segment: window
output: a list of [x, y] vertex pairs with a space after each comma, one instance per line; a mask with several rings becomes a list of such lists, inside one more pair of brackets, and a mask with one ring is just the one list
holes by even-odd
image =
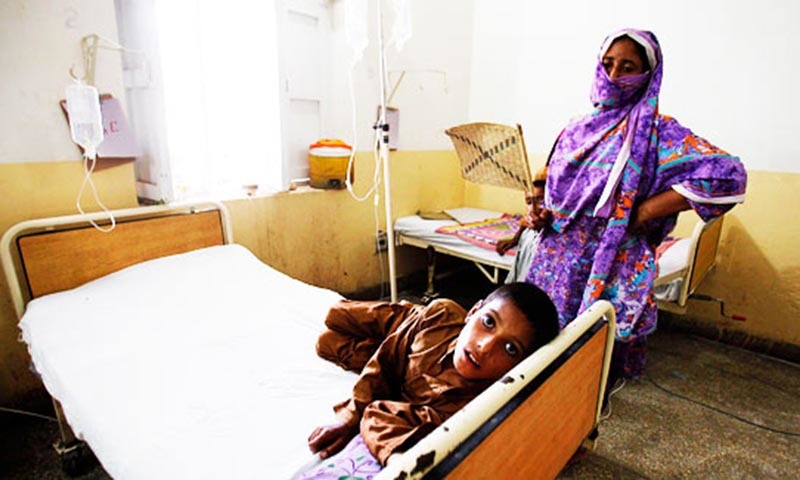
[[308, 176], [307, 147], [322, 133], [326, 103], [327, 46], [330, 33], [327, 3], [320, 0], [280, 0], [276, 2], [185, 0], [167, 2], [116, 0], [120, 42], [127, 47], [144, 51], [149, 63], [149, 78], [142, 80], [142, 75], [125, 75], [129, 114], [144, 152], [136, 166], [139, 196], [156, 200], [171, 200], [202, 196], [229, 198], [244, 195], [246, 185], [257, 185], [260, 193], [286, 188], [291, 179]]

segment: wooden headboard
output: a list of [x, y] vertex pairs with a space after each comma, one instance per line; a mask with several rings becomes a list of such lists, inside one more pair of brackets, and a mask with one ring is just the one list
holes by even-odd
[[[104, 233], [92, 227], [82, 215], [75, 215], [27, 221], [13, 226], [2, 238], [2, 261], [18, 316], [24, 311], [24, 304], [30, 299], [75, 287], [94, 279], [143, 261], [215, 245], [221, 245], [232, 241], [227, 213], [223, 205], [215, 203], [162, 207], [150, 207], [113, 211], [118, 225], [109, 233]], [[104, 214], [92, 214], [92, 220], [102, 221]]]
[[724, 216], [721, 216], [716, 219], [706, 224], [701, 233], [694, 253], [693, 270], [690, 279], [688, 289], [688, 294], [694, 292], [706, 275], [715, 264], [720, 240]]

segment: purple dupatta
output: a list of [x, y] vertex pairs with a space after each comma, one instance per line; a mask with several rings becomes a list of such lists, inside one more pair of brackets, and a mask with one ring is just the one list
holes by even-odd
[[[656, 276], [653, 249], [675, 225], [677, 214], [646, 222], [644, 236], [627, 232], [632, 212], [643, 200], [672, 189], [683, 195], [704, 221], [717, 216], [744, 200], [746, 173], [739, 159], [712, 145], [672, 119], [659, 114], [658, 104], [663, 68], [660, 45], [653, 33], [629, 29], [619, 31], [606, 38], [599, 54], [591, 95], [594, 112], [569, 123], [556, 142], [548, 170], [545, 205], [552, 213], [551, 224], [542, 231], [541, 241], [527, 278], [549, 294], [558, 308], [562, 327], [599, 298], [609, 299], [615, 306], [618, 322], [617, 339], [630, 342], [655, 330], [656, 308], [652, 295], [652, 284]], [[601, 60], [613, 41], [625, 34], [646, 49], [650, 71], [640, 75], [609, 79]]]

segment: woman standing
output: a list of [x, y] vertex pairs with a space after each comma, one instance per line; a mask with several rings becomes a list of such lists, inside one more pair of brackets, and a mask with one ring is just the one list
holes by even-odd
[[594, 112], [569, 123], [559, 136], [549, 159], [545, 199], [546, 209], [534, 219], [543, 230], [527, 279], [547, 292], [558, 308], [560, 324], [564, 326], [598, 299], [607, 299], [614, 305], [617, 316], [616, 339], [609, 387], [618, 378], [636, 378], [642, 374], [646, 349], [646, 337], [656, 329], [657, 306], [653, 296], [653, 284], [657, 274], [654, 249], [674, 227], [678, 212], [692, 208], [705, 222], [720, 215], [744, 200], [747, 173], [739, 160], [694, 134], [675, 120], [658, 113], [658, 99], [662, 76], [662, 55], [657, 39], [651, 32], [627, 29], [611, 34], [602, 44], [591, 95]]

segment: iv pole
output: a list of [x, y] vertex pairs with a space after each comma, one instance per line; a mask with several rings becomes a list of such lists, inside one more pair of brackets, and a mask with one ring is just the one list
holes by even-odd
[[380, 81], [380, 115], [377, 127], [379, 131], [379, 155], [381, 160], [384, 180], [384, 195], [386, 230], [387, 234], [390, 293], [392, 302], [397, 302], [397, 292], [395, 250], [394, 232], [391, 199], [391, 182], [389, 162], [389, 127], [386, 121], [386, 87], [385, 58], [383, 30], [382, 0], [377, 0], [378, 34], [379, 75]]

